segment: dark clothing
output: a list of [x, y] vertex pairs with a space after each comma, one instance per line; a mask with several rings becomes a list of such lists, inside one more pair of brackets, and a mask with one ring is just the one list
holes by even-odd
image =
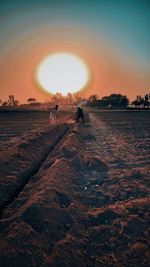
[[76, 121], [78, 122], [81, 117], [83, 124], [84, 122], [84, 115], [83, 111], [79, 106], [76, 113], [77, 116]]

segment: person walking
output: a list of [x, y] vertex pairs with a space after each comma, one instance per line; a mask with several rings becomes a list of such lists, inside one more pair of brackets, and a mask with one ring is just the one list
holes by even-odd
[[50, 123], [50, 124], [54, 124], [56, 121], [58, 117], [58, 107], [60, 106], [56, 105], [54, 105], [56, 106], [49, 109], [50, 111], [49, 119]]
[[83, 110], [80, 105], [78, 105], [76, 115], [76, 121], [77, 123], [80, 119], [81, 118], [83, 123], [85, 123], [84, 117], [84, 113]]

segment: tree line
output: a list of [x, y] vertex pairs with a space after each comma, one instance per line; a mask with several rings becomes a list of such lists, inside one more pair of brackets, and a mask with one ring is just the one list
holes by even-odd
[[[56, 94], [51, 96], [50, 99], [45, 100], [44, 102], [40, 102], [34, 97], [29, 97], [27, 100], [27, 101], [26, 105], [33, 106], [40, 106], [45, 104], [45, 105], [49, 104], [53, 105], [53, 104], [55, 105], [56, 103], [62, 105], [75, 105], [84, 100], [81, 95], [80, 93], [75, 93], [73, 94], [69, 93], [65, 96], [64, 96], [60, 93], [56, 93]], [[8, 100], [3, 102], [4, 101], [0, 100], [0, 105], [5, 107], [10, 106], [17, 106], [21, 105], [18, 100], [16, 100], [14, 95], [9, 95], [8, 98]]]
[[[150, 106], [150, 93], [143, 96], [139, 95], [131, 102], [130, 102], [128, 97], [125, 95], [119, 94], [115, 94], [115, 93], [108, 96], [105, 96], [100, 99], [98, 95], [94, 94], [88, 97], [89, 98], [84, 98], [82, 97], [82, 93], [73, 93], [75, 94], [68, 93], [67, 96], [62, 96], [62, 94], [60, 93], [56, 93], [55, 95], [51, 96], [51, 98], [43, 103], [37, 101], [35, 97], [31, 97], [27, 99], [27, 103], [26, 105], [32, 106], [51, 105], [55, 105], [56, 103], [63, 106], [71, 106], [76, 105], [80, 103], [82, 103], [89, 107], [102, 108], [139, 108], [137, 109], [145, 108], [149, 108]], [[7, 101], [2, 102], [2, 100], [0, 100], [0, 105], [5, 107], [6, 106], [17, 106], [19, 105], [19, 101], [15, 99], [14, 95], [9, 95]]]
[[101, 99], [96, 95], [92, 95], [88, 98], [87, 102], [87, 106], [91, 107], [102, 108], [139, 108], [137, 109], [145, 108], [149, 108], [150, 106], [150, 94], [147, 94], [143, 96], [145, 97], [139, 96], [141, 95], [136, 96], [135, 100], [134, 100], [130, 102], [128, 97], [126, 95], [118, 94], [110, 94], [112, 95], [102, 97]]

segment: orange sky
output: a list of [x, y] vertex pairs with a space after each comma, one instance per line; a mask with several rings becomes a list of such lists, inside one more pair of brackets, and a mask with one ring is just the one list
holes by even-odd
[[[91, 77], [90, 82], [84, 94], [88, 96], [92, 94], [97, 94], [101, 97], [113, 93], [119, 93], [127, 95], [131, 100], [138, 94], [144, 94], [148, 92], [149, 80], [148, 73], [127, 57], [127, 58], [118, 50], [112, 45], [111, 47], [108, 42], [100, 40], [94, 33], [91, 33], [81, 27], [80, 29], [72, 26], [60, 27], [39, 27], [33, 32], [35, 33], [29, 31], [20, 35], [17, 40], [12, 40], [11, 48], [6, 49], [0, 59], [0, 97], [3, 101], [6, 100], [9, 94], [14, 94], [16, 99], [23, 103], [25, 103], [29, 97], [35, 97], [39, 102], [49, 98], [49, 95], [42, 90], [39, 89], [35, 81], [34, 72], [39, 62], [49, 54], [55, 52], [59, 52], [61, 51], [74, 53], [83, 58], [91, 70]], [[51, 33], [53, 37], [51, 40]]]

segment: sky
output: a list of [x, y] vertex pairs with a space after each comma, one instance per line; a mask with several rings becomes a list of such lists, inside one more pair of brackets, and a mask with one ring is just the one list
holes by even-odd
[[7, 100], [9, 94], [14, 94], [16, 99], [23, 103], [25, 103], [29, 97], [33, 97], [42, 102], [50, 96], [38, 87], [35, 75], [35, 70], [40, 62], [47, 56], [52, 53], [62, 52], [71, 52], [82, 58], [86, 63], [90, 70], [90, 80], [83, 92], [84, 97], [93, 94], [97, 94], [101, 97], [115, 93], [120, 93], [128, 96], [132, 100], [137, 95], [143, 95], [150, 92], [150, 14], [150, 0], [144, 0], [67, 0], [0, 0], [0, 99]]

